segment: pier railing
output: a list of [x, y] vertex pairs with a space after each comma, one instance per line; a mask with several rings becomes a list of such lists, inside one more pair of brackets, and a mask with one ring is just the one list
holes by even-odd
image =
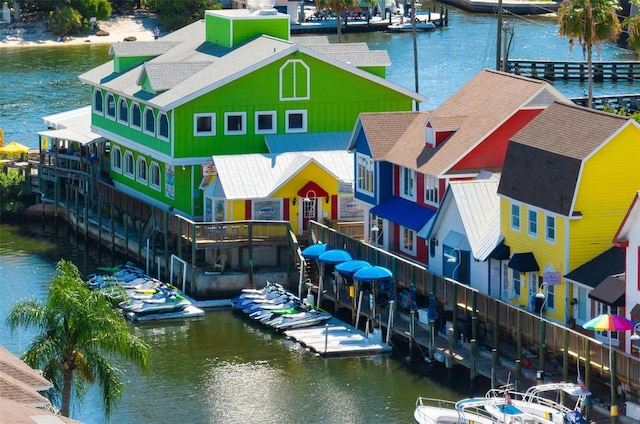
[[[467, 323], [481, 323], [491, 331], [493, 337], [483, 341], [487, 347], [501, 351], [500, 344], [510, 340], [517, 346], [516, 354], [518, 360], [523, 359], [524, 351], [533, 358], [557, 358], [558, 366], [564, 368], [560, 371], [564, 374], [568, 363], [581, 368], [587, 375], [589, 370], [610, 379], [610, 352], [608, 344], [561, 324], [544, 319], [521, 308], [479, 292], [472, 287], [429, 272], [424, 266], [385, 251], [377, 247], [347, 236], [316, 222], [310, 222], [310, 236], [314, 242], [322, 242], [351, 251], [358, 259], [389, 268], [393, 273], [397, 291], [408, 290], [413, 286], [418, 296], [418, 308], [425, 307], [429, 295], [433, 290], [439, 304], [444, 305], [445, 310], [452, 311], [453, 321], [467, 316]], [[613, 353], [616, 366], [614, 372], [617, 384], [621, 383], [634, 390], [640, 390], [640, 362], [638, 358], [614, 349]]]
[[[508, 59], [506, 66], [507, 71], [518, 75], [550, 81], [561, 80], [586, 81], [588, 78], [588, 69], [587, 62], [583, 61], [561, 61], [541, 60], [519, 59]], [[640, 61], [592, 61], [593, 80], [597, 82], [606, 81], [636, 81], [640, 76]]]

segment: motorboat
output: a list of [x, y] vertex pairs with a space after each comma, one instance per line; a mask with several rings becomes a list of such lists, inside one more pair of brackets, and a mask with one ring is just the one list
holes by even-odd
[[[387, 26], [387, 29], [392, 32], [413, 32], [413, 24], [409, 21], [400, 21]], [[426, 21], [416, 21], [416, 31], [428, 31], [435, 30], [436, 26], [434, 23]]]
[[[425, 398], [418, 398], [414, 412], [414, 419], [419, 424], [555, 424], [549, 419], [528, 413], [509, 402], [508, 398], [488, 397], [477, 397], [464, 399], [454, 403], [446, 400]], [[502, 411], [500, 415], [494, 415], [488, 412], [487, 406], [498, 405]]]
[[145, 300], [134, 299], [120, 303], [119, 305], [126, 314], [130, 313], [138, 315], [158, 314], [179, 311], [184, 309], [191, 304], [191, 302], [179, 294], [172, 296], [167, 296], [162, 299], [158, 298], [153, 302]]
[[[512, 384], [489, 390], [485, 396], [489, 399], [507, 398], [510, 404], [529, 414], [546, 418], [556, 424], [572, 423], [579, 424], [587, 424], [586, 420], [581, 414], [587, 398], [591, 394], [583, 385], [566, 382], [556, 382], [535, 385], [531, 387], [524, 393], [514, 392]], [[488, 403], [485, 407], [489, 413], [496, 417], [502, 414], [504, 405], [499, 403]]]

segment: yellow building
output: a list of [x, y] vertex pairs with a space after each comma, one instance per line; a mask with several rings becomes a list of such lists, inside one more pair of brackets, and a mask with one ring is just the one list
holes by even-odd
[[[558, 322], [568, 323], [574, 320], [579, 324], [596, 312], [606, 311], [608, 305], [589, 302], [587, 295], [592, 287], [565, 282], [565, 275], [610, 248], [615, 234], [628, 207], [629, 200], [640, 187], [640, 126], [631, 119], [578, 106], [554, 103], [510, 139], [498, 192], [501, 199], [501, 231], [511, 252], [510, 258], [504, 261], [503, 274], [507, 283], [503, 286], [502, 298], [522, 307]], [[584, 317], [576, 316], [580, 306], [589, 313]]]
[[209, 177], [202, 180], [208, 185], [205, 189], [205, 221], [267, 220], [290, 221], [294, 232], [301, 235], [310, 220], [321, 222], [325, 219], [344, 221], [363, 221], [363, 210], [353, 196], [354, 155], [346, 150], [331, 150], [324, 151], [294, 152], [214, 156], [210, 165], [204, 168]]

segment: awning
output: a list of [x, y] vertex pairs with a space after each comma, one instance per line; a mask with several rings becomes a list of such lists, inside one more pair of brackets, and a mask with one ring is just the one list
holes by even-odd
[[532, 251], [525, 253], [517, 253], [512, 256], [508, 264], [508, 267], [520, 272], [525, 273], [535, 271], [539, 271], [539, 266]]
[[452, 249], [458, 248], [464, 250], [470, 250], [470, 246], [466, 239], [466, 235], [453, 231], [449, 231], [442, 243], [443, 245], [448, 247]]
[[417, 231], [430, 219], [435, 215], [436, 211], [432, 209], [421, 206], [417, 204], [401, 198], [395, 197], [377, 205], [370, 210], [370, 213], [377, 216], [410, 229]]
[[492, 253], [488, 256], [492, 259], [499, 260], [504, 260], [509, 259], [510, 253], [510, 248], [509, 246], [502, 243], [500, 245], [496, 247]]
[[609, 276], [604, 280], [595, 288], [589, 292], [588, 297], [596, 301], [610, 306], [617, 307], [624, 306], [625, 302], [625, 280], [615, 276]]

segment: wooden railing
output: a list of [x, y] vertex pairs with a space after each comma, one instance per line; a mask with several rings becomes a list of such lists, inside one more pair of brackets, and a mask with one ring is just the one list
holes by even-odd
[[[382, 250], [377, 247], [347, 236], [316, 222], [311, 222], [310, 229], [314, 242], [322, 242], [348, 250], [359, 259], [366, 260], [373, 264], [388, 267], [393, 273], [397, 290], [415, 288], [420, 302], [419, 308], [424, 307], [429, 294], [433, 289], [439, 302], [444, 305], [445, 310], [452, 310], [454, 318], [462, 314], [472, 317], [475, 308], [477, 321], [493, 328], [502, 340], [507, 337], [533, 349], [542, 348], [547, 357], [567, 355], [574, 364], [578, 363], [584, 371], [587, 351], [589, 358], [589, 368], [604, 377], [610, 378], [609, 359], [609, 346], [593, 338], [562, 325], [542, 318], [521, 308], [479, 292], [467, 285], [431, 273], [422, 265]], [[640, 362], [638, 358], [617, 350], [613, 351], [617, 366], [615, 375], [617, 383], [624, 383], [635, 390], [640, 390]], [[494, 340], [486, 341], [493, 348], [499, 349]]]

